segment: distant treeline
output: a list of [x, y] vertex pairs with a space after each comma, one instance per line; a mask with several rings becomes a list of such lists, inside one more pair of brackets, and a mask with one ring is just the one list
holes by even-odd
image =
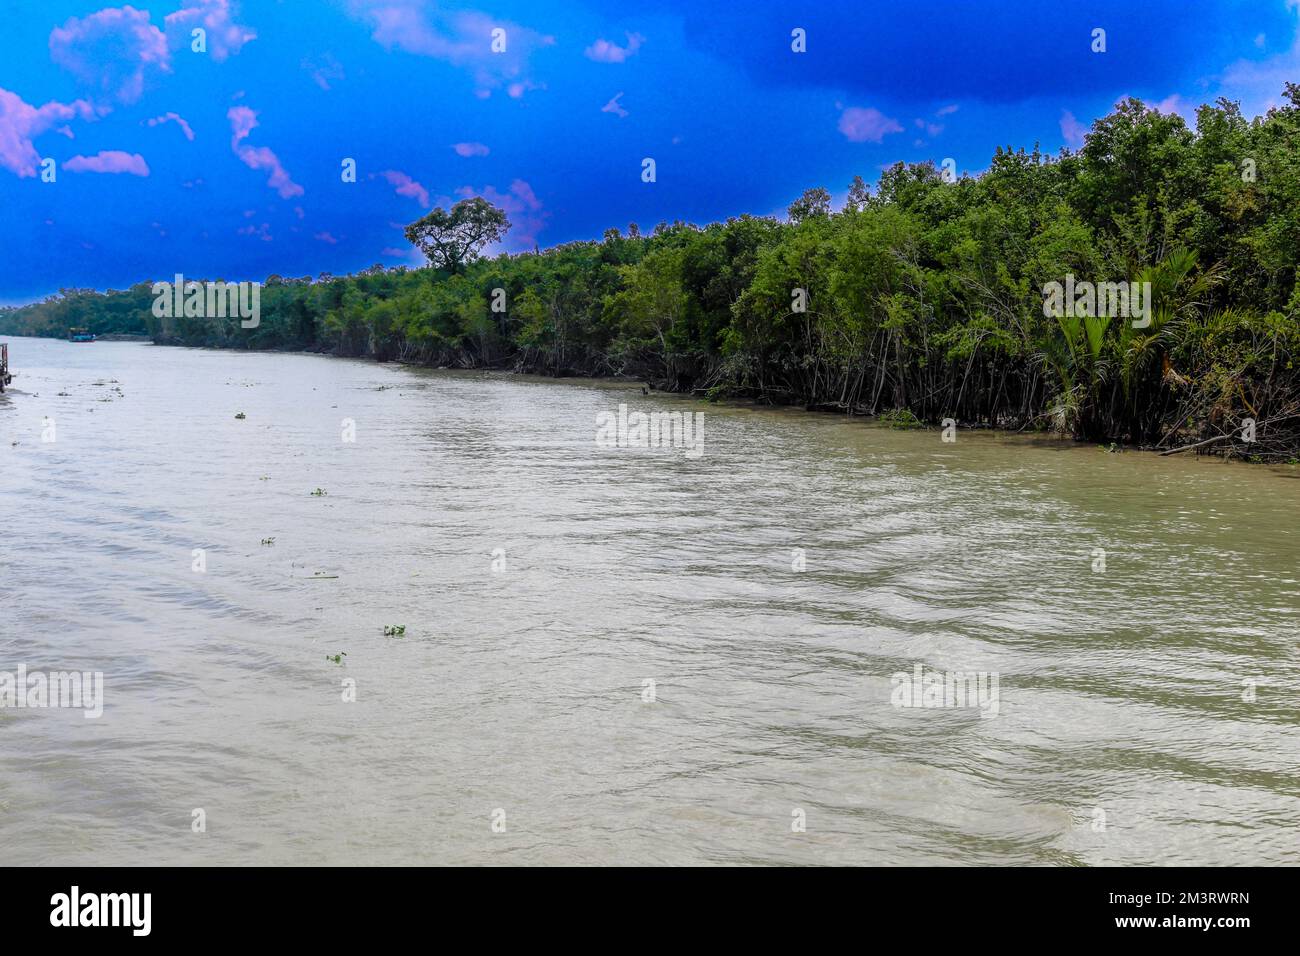
[[[1172, 448], [1206, 440], [1205, 449], [1277, 461], [1300, 455], [1300, 86], [1287, 84], [1286, 105], [1250, 121], [1226, 100], [1198, 110], [1198, 130], [1130, 99], [1096, 122], [1079, 152], [998, 149], [986, 174], [953, 180], [931, 164], [896, 165], [884, 172], [874, 193], [855, 177], [844, 210], [832, 214], [827, 191], [812, 189], [790, 207], [789, 222], [746, 216], [706, 226], [660, 224], [651, 235], [610, 229], [599, 242], [574, 242], [541, 252], [467, 261], [450, 270], [372, 267], [356, 275], [266, 279], [257, 329], [242, 329], [238, 319], [155, 319], [149, 282], [121, 291], [66, 290], [44, 302], [0, 313], [0, 333], [61, 336], [74, 324], [99, 333], [150, 333], [160, 343], [257, 349], [302, 349], [438, 365], [509, 368], [555, 375], [630, 375], [669, 389], [871, 414], [900, 410], [924, 421], [1057, 430], [1087, 440]], [[1126, 320], [1044, 315], [1044, 286], [1068, 275], [1089, 283], [1151, 282], [1152, 321], [1143, 329]]]

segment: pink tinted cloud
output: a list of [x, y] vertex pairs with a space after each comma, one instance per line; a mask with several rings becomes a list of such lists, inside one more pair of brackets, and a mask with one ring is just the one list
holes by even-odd
[[239, 228], [236, 234], [256, 237], [264, 241], [272, 241], [273, 237], [268, 226], [270, 225], [264, 222], [257, 227], [251, 225]]
[[149, 169], [143, 157], [139, 154], [130, 154], [122, 151], [110, 150], [100, 152], [91, 157], [78, 155], [70, 158], [63, 165], [64, 170], [71, 172], [85, 172], [114, 174], [125, 173], [146, 178], [149, 174]]
[[544, 209], [541, 201], [526, 181], [517, 179], [512, 182], [508, 191], [503, 194], [490, 185], [477, 192], [469, 186], [462, 187], [456, 191], [457, 197], [468, 198], [478, 195], [505, 211], [511, 224], [511, 229], [503, 245], [508, 249], [514, 251], [529, 249], [537, 245], [537, 235], [544, 228], [549, 215]]
[[1196, 120], [1196, 110], [1194, 106], [1183, 99], [1180, 95], [1174, 93], [1154, 105], [1154, 109], [1163, 114], [1178, 114], [1191, 126], [1195, 126]]
[[404, 172], [393, 170], [385, 170], [378, 174], [394, 186], [397, 195], [415, 199], [424, 208], [428, 208], [430, 204], [428, 190]]
[[1060, 121], [1061, 133], [1068, 145], [1078, 148], [1084, 144], [1087, 127], [1080, 123], [1070, 111], [1063, 111]]
[[274, 152], [266, 147], [253, 147], [242, 142], [258, 124], [256, 111], [244, 106], [230, 107], [227, 113], [232, 129], [231, 147], [237, 156], [252, 169], [269, 171], [268, 185], [276, 190], [281, 197], [286, 199], [301, 195], [305, 192], [300, 185], [294, 183]]
[[484, 156], [489, 155], [489, 149], [486, 145], [476, 142], [464, 142], [451, 145], [453, 149], [458, 155], [463, 157]]
[[[518, 98], [529, 90], [542, 88], [526, 80], [530, 56], [539, 49], [554, 45], [555, 39], [518, 24], [494, 18], [482, 12], [444, 10], [428, 0], [351, 0], [350, 11], [372, 27], [372, 39], [389, 49], [396, 48], [412, 54], [442, 59], [471, 72], [477, 87], [475, 94], [481, 98], [489, 98], [493, 90], [505, 87], [511, 96]], [[495, 29], [505, 30], [506, 46], [504, 52], [493, 52], [491, 41]]]
[[10, 91], [0, 88], [0, 166], [22, 178], [35, 176], [41, 157], [33, 145], [33, 139], [67, 120], [75, 118], [94, 119], [95, 113], [89, 101], [81, 100], [68, 104], [51, 101], [38, 108], [32, 106]]
[[545, 84], [534, 83], [530, 79], [509, 83], [505, 90], [511, 98], [518, 99], [522, 98], [526, 92], [546, 88]]
[[232, 127], [232, 149], [236, 147], [238, 143], [248, 136], [252, 129], [258, 125], [255, 112], [250, 108], [242, 106], [238, 106], [229, 108], [227, 115]]
[[147, 76], [157, 72], [171, 72], [170, 54], [164, 34], [150, 23], [150, 13], [127, 6], [120, 8], [106, 8], [82, 18], [71, 17], [63, 25], [52, 30], [48, 42], [50, 54], [54, 62], [68, 70], [84, 83], [124, 103], [136, 102], [143, 93]]
[[233, 22], [230, 0], [194, 0], [190, 4], [164, 18], [166, 28], [173, 44], [190, 49], [193, 28], [202, 28], [206, 34], [205, 40], [207, 53], [215, 62], [222, 62], [232, 55], [239, 53], [243, 46], [257, 37], [256, 32], [247, 26]]
[[305, 58], [301, 61], [301, 68], [307, 71], [314, 81], [322, 90], [329, 91], [331, 87], [331, 82], [346, 79], [344, 67], [328, 52], [319, 61]]
[[404, 248], [388, 246], [381, 249], [381, 255], [388, 258], [395, 258], [403, 261], [403, 265], [408, 264], [412, 267], [419, 268], [427, 264], [423, 254], [416, 248], [410, 245]]
[[623, 47], [602, 38], [598, 39], [584, 51], [585, 56], [597, 62], [610, 63], [621, 63], [636, 53], [643, 43], [645, 38], [638, 33], [627, 33], [627, 46]]
[[874, 108], [849, 107], [842, 112], [838, 125], [839, 131], [851, 142], [869, 142], [881, 143], [885, 135], [902, 131], [901, 125], [895, 120], [884, 115]]
[[188, 122], [174, 112], [168, 112], [160, 116], [151, 118], [146, 121], [148, 126], [152, 127], [169, 122], [173, 122], [177, 123], [186, 139], [190, 141], [194, 141], [194, 133]]
[[612, 113], [620, 118], [624, 118], [630, 114], [621, 104], [620, 101], [625, 92], [620, 91], [601, 108], [601, 112]]
[[325, 231], [314, 234], [315, 239], [332, 245], [336, 244], [340, 241], [331, 235], [328, 231]]

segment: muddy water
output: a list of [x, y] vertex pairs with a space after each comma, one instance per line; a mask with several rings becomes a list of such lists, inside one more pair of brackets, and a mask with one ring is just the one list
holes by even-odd
[[[956, 442], [815, 414], [708, 406], [610, 383], [533, 381], [503, 375], [428, 371], [317, 357], [10, 339], [15, 385], [0, 401], [0, 671], [103, 673], [103, 716], [88, 720], [78, 708], [0, 708], [0, 842], [5, 863], [475, 863], [1300, 864], [1300, 472], [960, 432]], [[597, 446], [596, 416], [629, 411], [705, 411], [703, 453]], [[925, 676], [982, 675], [984, 696], [964, 701], [906, 685], [918, 666]]]

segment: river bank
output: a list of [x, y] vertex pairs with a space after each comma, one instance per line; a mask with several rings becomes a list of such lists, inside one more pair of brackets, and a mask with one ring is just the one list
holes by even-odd
[[[461, 354], [461, 364], [433, 364], [423, 361], [342, 354], [326, 347], [304, 348], [282, 347], [257, 350], [283, 354], [313, 354], [420, 369], [502, 372], [560, 381], [585, 378], [600, 378], [650, 391], [687, 395], [714, 403], [721, 400], [756, 407], [788, 407], [878, 422], [893, 429], [968, 430], [1002, 431], [1014, 434], [1033, 434], [1070, 443], [1096, 446], [1112, 452], [1141, 451], [1165, 456], [1186, 453], [1202, 456], [1258, 463], [1295, 465], [1300, 462], [1300, 445], [1274, 444], [1263, 452], [1256, 444], [1260, 434], [1255, 420], [1230, 432], [1221, 431], [1210, 437], [1171, 427], [1159, 444], [1129, 445], [1112, 440], [1099, 441], [1072, 437], [1049, 427], [1041, 420], [1016, 427], [1004, 427], [985, 421], [968, 422], [944, 418], [922, 420], [909, 408], [874, 412], [866, 406], [849, 407], [842, 403], [807, 403], [788, 391], [749, 392], [716, 388], [674, 389], [675, 382], [615, 374], [601, 375], [576, 369], [564, 369], [559, 374], [510, 362], [489, 366], [475, 365], [473, 355]], [[191, 346], [177, 340], [125, 335], [101, 337], [102, 341], [146, 342], [160, 347], [187, 348], [240, 352], [248, 349], [215, 345]], [[1299, 414], [1285, 417], [1282, 422], [1300, 419]], [[1280, 423], [1276, 420], [1263, 422], [1263, 427]]]

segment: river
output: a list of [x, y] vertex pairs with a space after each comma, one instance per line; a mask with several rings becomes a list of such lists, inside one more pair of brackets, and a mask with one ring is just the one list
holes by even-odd
[[[71, 707], [0, 708], [0, 846], [5, 864], [1300, 864], [1300, 470], [1158, 456], [986, 432], [898, 431], [826, 414], [708, 405], [619, 383], [428, 370], [299, 354], [260, 354], [9, 338], [14, 387], [0, 398], [0, 670], [103, 672], [102, 717]], [[704, 411], [702, 451], [598, 446], [595, 419], [623, 403], [630, 412]], [[898, 706], [915, 670], [983, 675], [981, 705]]]

